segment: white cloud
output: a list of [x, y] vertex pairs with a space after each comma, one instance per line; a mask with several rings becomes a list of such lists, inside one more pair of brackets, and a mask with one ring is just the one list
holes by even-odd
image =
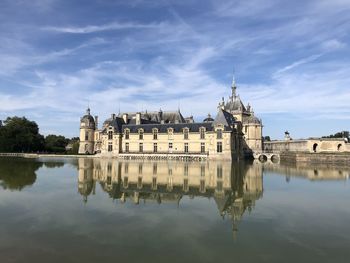
[[322, 48], [327, 51], [333, 51], [345, 48], [347, 46], [346, 43], [344, 43], [336, 39], [331, 39], [326, 41], [321, 44]]
[[67, 26], [69, 27], [63, 27], [47, 26], [42, 28], [43, 30], [63, 33], [84, 34], [92, 33], [96, 32], [112, 30], [134, 29], [148, 29], [157, 28], [165, 26], [165, 23], [160, 23], [142, 24], [131, 22], [127, 23], [113, 22], [111, 23], [99, 25], [92, 25], [81, 27]]

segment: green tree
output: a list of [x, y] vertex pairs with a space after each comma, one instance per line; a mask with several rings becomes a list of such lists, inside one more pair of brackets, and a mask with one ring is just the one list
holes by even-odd
[[56, 135], [50, 134], [45, 137], [45, 150], [49, 152], [58, 153], [62, 153], [66, 152], [66, 148], [65, 148], [69, 142], [69, 139], [65, 138], [65, 137], [60, 135]]
[[34, 152], [43, 150], [44, 144], [44, 137], [39, 134], [39, 129], [37, 123], [29, 120], [24, 117], [16, 117], [9, 117], [4, 121], [2, 126], [0, 126], [0, 152]]

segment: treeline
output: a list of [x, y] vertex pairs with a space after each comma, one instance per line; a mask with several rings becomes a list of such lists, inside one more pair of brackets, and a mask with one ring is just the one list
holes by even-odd
[[350, 139], [349, 132], [350, 131], [343, 131], [341, 132], [337, 132], [337, 133], [326, 136], [322, 136], [322, 138], [347, 138], [348, 140]]
[[16, 117], [9, 117], [2, 123], [0, 123], [0, 152], [8, 152], [19, 153], [23, 152], [28, 153], [40, 152], [55, 153], [77, 154], [79, 146], [79, 138], [72, 138], [70, 139], [60, 135], [48, 135], [45, 137], [39, 133], [39, 128], [36, 122], [31, 121], [24, 117]]

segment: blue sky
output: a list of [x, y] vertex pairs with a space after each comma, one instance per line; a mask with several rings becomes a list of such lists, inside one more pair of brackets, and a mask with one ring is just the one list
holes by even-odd
[[71, 137], [78, 135], [80, 119], [89, 103], [93, 115], [99, 115], [101, 121], [114, 112], [144, 110], [176, 110], [179, 106], [184, 116], [193, 114], [198, 122], [209, 112], [214, 116], [221, 97], [229, 95], [233, 69], [241, 98], [245, 104], [250, 103], [257, 115], [264, 120], [264, 134], [276, 138], [282, 138], [285, 130], [290, 131], [292, 137], [296, 138], [325, 135], [350, 128], [350, 50], [349, 46], [350, 18], [350, 0], [324, 0], [288, 1], [266, 0], [234, 1], [208, 0], [117, 1], [101, 0], [90, 1], [30, 0], [1, 0], [0, 5], [0, 120], [12, 115], [25, 116], [38, 123], [43, 134], [55, 133]]

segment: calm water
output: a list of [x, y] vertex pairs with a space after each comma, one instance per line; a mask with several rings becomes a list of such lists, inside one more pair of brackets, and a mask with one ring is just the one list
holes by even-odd
[[285, 166], [276, 164], [239, 164], [211, 162], [205, 163], [159, 162], [120, 162], [116, 160], [68, 159], [21, 159], [1, 158], [0, 163], [0, 262], [105, 262], [109, 261], [150, 262], [350, 262], [350, 196], [349, 169], [322, 167]]

